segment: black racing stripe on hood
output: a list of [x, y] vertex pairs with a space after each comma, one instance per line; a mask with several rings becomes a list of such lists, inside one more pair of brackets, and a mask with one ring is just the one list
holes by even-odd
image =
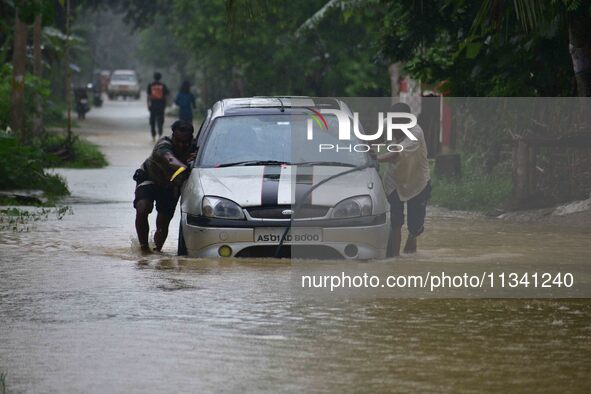
[[281, 171], [281, 166], [264, 166], [263, 179], [261, 193], [261, 206], [274, 206], [278, 205], [278, 200], [279, 182]]
[[298, 166], [296, 169], [295, 200], [295, 204], [311, 205], [312, 200], [312, 196], [311, 192], [306, 198], [304, 202], [303, 200], [305, 194], [309, 192], [312, 187], [313, 183], [313, 166]]

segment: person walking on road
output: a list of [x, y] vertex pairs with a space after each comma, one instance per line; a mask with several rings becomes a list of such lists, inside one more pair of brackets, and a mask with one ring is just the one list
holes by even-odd
[[192, 124], [180, 121], [175, 121], [172, 126], [172, 136], [160, 138], [154, 147], [152, 153], [135, 173], [133, 178], [136, 182], [135, 197], [133, 205], [136, 210], [135, 226], [142, 252], [150, 252], [148, 240], [149, 234], [149, 226], [148, 217], [156, 203], [157, 216], [156, 223], [157, 228], [154, 236], [155, 250], [160, 251], [167, 237], [169, 224], [174, 214], [180, 193], [180, 188], [188, 173], [187, 169], [190, 165], [190, 161], [194, 160], [196, 154], [192, 152], [192, 145], [194, 129]]
[[191, 93], [190, 88], [190, 84], [188, 81], [184, 81], [181, 86], [180, 90], [175, 99], [175, 103], [179, 108], [179, 120], [191, 123], [193, 122], [193, 109], [196, 108], [195, 100], [195, 96]]
[[149, 84], [147, 90], [147, 102], [150, 115], [150, 120], [149, 118], [152, 138], [154, 142], [156, 139], [156, 127], [158, 132], [158, 136], [161, 137], [163, 133], [164, 114], [166, 106], [166, 102], [169, 91], [165, 84], [161, 82], [161, 75], [158, 71], [153, 74], [154, 81]]
[[[404, 223], [404, 208], [406, 204], [407, 216], [408, 238], [404, 248], [404, 253], [415, 253], [417, 248], [417, 237], [423, 233], [427, 202], [431, 196], [431, 186], [426, 144], [422, 129], [417, 125], [409, 130], [417, 139], [417, 141], [412, 140], [401, 132], [397, 141], [404, 149], [400, 152], [387, 153], [379, 156], [378, 160], [388, 164], [383, 177], [384, 188], [388, 196], [391, 210], [391, 231], [387, 252], [389, 257], [399, 256], [401, 241], [401, 230]], [[408, 113], [412, 111], [406, 103], [397, 103], [392, 108], [391, 112]]]

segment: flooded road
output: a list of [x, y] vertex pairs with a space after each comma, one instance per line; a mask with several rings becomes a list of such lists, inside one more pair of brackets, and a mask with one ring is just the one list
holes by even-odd
[[[174, 221], [162, 254], [140, 256], [135, 239], [132, 173], [152, 149], [144, 102], [106, 102], [104, 108], [91, 110], [79, 133], [102, 147], [111, 165], [101, 170], [57, 170], [67, 178], [72, 194], [66, 202], [72, 206], [73, 214], [39, 223], [31, 232], [0, 232], [0, 371], [6, 374], [7, 393], [83, 393], [242, 392], [499, 392], [503, 391], [588, 392], [591, 382], [591, 303], [588, 299], [558, 300], [312, 299], [293, 292], [290, 261], [270, 260], [202, 260], [175, 257], [178, 227]], [[544, 261], [591, 262], [588, 246], [591, 233], [573, 229], [510, 223], [476, 217], [451, 215], [432, 208], [417, 257], [401, 257], [401, 261], [478, 262], [482, 264]]]

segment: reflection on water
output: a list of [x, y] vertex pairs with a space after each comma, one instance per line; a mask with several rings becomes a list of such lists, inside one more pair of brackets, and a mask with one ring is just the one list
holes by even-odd
[[[142, 256], [129, 238], [134, 236], [130, 175], [135, 165], [122, 160], [118, 165], [90, 173], [63, 171], [72, 184], [74, 215], [39, 223], [35, 231], [24, 233], [0, 232], [0, 371], [7, 373], [8, 392], [160, 392], [279, 391], [305, 392], [464, 391], [587, 391], [591, 383], [591, 302], [587, 300], [505, 300], [313, 299], [300, 297], [292, 291], [289, 260], [211, 260], [174, 257], [178, 229], [174, 223], [163, 253]], [[589, 261], [588, 234], [563, 229], [432, 214], [418, 256], [403, 257], [404, 261], [455, 261], [488, 262]], [[136, 139], [146, 138], [138, 125]]]

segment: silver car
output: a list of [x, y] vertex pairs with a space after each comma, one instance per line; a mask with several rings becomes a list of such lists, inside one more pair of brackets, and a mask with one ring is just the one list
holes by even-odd
[[[338, 143], [336, 116], [323, 116], [324, 128], [321, 123], [309, 121], [318, 106], [329, 106], [351, 113], [341, 100], [323, 99], [321, 103], [309, 98], [269, 97], [219, 100], [209, 111], [197, 137], [198, 154], [190, 175], [181, 192], [181, 219], [178, 250], [179, 254], [197, 257], [274, 257], [348, 259], [385, 258], [390, 225], [389, 206], [374, 159], [368, 153], [318, 152], [318, 143]], [[312, 144], [305, 136], [311, 122], [320, 131], [314, 130], [319, 139]]]
[[112, 100], [118, 97], [131, 97], [137, 100], [140, 98], [140, 89], [139, 80], [135, 71], [133, 70], [116, 70], [112, 72], [107, 89], [108, 98]]

